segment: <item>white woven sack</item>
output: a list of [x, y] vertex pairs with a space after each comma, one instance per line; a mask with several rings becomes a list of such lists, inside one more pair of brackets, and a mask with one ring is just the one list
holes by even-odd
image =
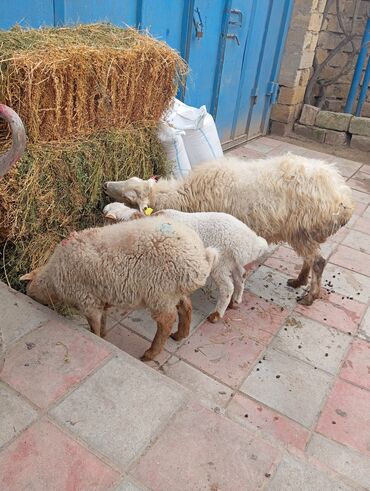
[[184, 131], [173, 128], [164, 122], [158, 124], [158, 137], [169, 161], [173, 164], [173, 173], [176, 178], [185, 177], [191, 169], [191, 167], [182, 138]]

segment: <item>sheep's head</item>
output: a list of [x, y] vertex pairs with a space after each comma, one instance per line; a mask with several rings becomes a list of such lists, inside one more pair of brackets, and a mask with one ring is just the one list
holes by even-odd
[[38, 302], [44, 305], [52, 305], [59, 302], [57, 296], [53, 293], [47, 280], [47, 276], [43, 274], [45, 268], [40, 267], [20, 277], [20, 281], [27, 281], [27, 295]]
[[111, 181], [103, 183], [103, 188], [107, 195], [117, 201], [123, 203], [132, 208], [136, 208], [143, 212], [149, 205], [153, 184], [154, 186], [155, 180], [153, 179], [143, 180], [137, 177], [133, 177], [125, 181]]
[[137, 210], [129, 207], [122, 203], [118, 202], [114, 202], [105, 206], [103, 210], [103, 214], [106, 219], [113, 222], [129, 221], [131, 220], [143, 218], [146, 216]]

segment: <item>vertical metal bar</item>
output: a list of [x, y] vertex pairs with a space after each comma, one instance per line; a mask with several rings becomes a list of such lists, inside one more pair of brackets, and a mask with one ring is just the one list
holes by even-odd
[[[182, 58], [189, 64], [190, 51], [190, 47], [192, 34], [192, 20], [195, 0], [185, 0], [182, 19], [181, 34], [180, 50]], [[186, 89], [186, 80], [180, 88], [178, 93], [178, 97], [183, 101], [185, 97]]]
[[219, 97], [219, 93], [221, 82], [223, 65], [225, 53], [226, 43], [226, 37], [230, 12], [231, 2], [233, 0], [225, 0], [225, 5], [223, 14], [221, 32], [220, 36], [218, 52], [214, 83], [213, 87], [211, 103], [210, 111], [214, 119], [216, 119], [217, 110]]
[[55, 27], [62, 26], [65, 24], [65, 0], [54, 0], [54, 25]]
[[138, 29], [142, 29], [143, 15], [143, 0], [137, 0], [136, 9], [136, 28]]
[[366, 97], [367, 90], [369, 86], [370, 78], [370, 54], [369, 56], [365, 73], [360, 93], [356, 110], [355, 114], [356, 116], [360, 116], [363, 104], [364, 104]]
[[345, 113], [352, 113], [352, 111], [357, 91], [361, 79], [362, 73], [363, 68], [367, 53], [368, 45], [370, 41], [370, 18], [368, 18], [363, 37], [360, 52], [357, 61], [354, 74], [348, 96], [346, 104], [344, 110]]

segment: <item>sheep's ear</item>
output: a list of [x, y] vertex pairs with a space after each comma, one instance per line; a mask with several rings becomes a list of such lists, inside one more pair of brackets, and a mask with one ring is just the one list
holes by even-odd
[[116, 215], [114, 213], [110, 212], [108, 212], [105, 216], [106, 219], [116, 220]]
[[21, 281], [32, 281], [35, 277], [37, 272], [33, 271], [31, 272], [30, 272], [21, 276], [19, 279]]

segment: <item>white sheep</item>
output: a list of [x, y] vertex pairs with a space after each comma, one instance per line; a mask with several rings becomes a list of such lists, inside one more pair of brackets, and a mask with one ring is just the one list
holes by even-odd
[[[218, 297], [215, 311], [207, 318], [212, 322], [216, 322], [223, 317], [227, 307], [241, 303], [246, 275], [245, 266], [254, 261], [267, 251], [268, 247], [266, 240], [258, 236], [243, 223], [232, 216], [224, 213], [211, 212], [187, 213], [174, 210], [162, 210], [153, 215], [159, 216], [178, 221], [192, 228], [201, 238], [205, 247], [215, 247], [219, 252], [219, 260], [212, 270], [210, 275], [218, 290]], [[132, 217], [139, 218], [137, 210], [128, 207], [122, 203], [114, 202], [104, 208], [103, 212], [105, 216], [109, 215], [112, 220], [123, 221], [133, 219]]]
[[351, 197], [351, 191], [333, 164], [328, 164], [319, 160], [287, 154], [266, 159], [245, 161], [237, 158], [224, 158], [198, 166], [184, 179], [161, 179], [156, 183], [152, 180], [146, 181], [134, 178], [119, 182], [106, 182], [103, 187], [109, 196], [130, 206], [135, 206], [142, 210], [149, 206], [156, 211], [170, 208], [187, 212], [214, 211], [229, 213], [242, 221], [269, 243], [287, 242], [304, 260], [303, 266], [298, 278], [288, 280], [289, 286], [298, 287], [307, 284], [311, 272], [311, 283], [309, 293], [299, 301], [303, 304], [311, 305], [314, 300], [319, 297], [322, 272], [325, 266], [325, 260], [320, 254], [320, 244], [348, 222], [353, 212], [353, 203]]
[[85, 315], [93, 332], [99, 335], [104, 333], [106, 309], [112, 306], [118, 306], [128, 309], [143, 307], [149, 308], [153, 319], [157, 322], [157, 332], [150, 348], [144, 353], [143, 360], [151, 360], [161, 351], [170, 333], [178, 312], [179, 316], [178, 330], [172, 337], [178, 341], [189, 334], [191, 315], [191, 303], [189, 295], [205, 284], [211, 269], [218, 258], [217, 250], [210, 248], [206, 249], [198, 235], [191, 229], [175, 221], [159, 217], [148, 220], [132, 221], [73, 233], [58, 245], [46, 265], [25, 275], [20, 279], [28, 281], [27, 294], [42, 304], [62, 303], [76, 307]]

